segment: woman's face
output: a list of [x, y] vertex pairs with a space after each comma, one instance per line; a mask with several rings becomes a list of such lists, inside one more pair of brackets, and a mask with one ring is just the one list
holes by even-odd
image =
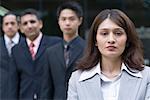
[[112, 21], [108, 18], [104, 20], [99, 26], [97, 32], [96, 39], [97, 43], [96, 41], [96, 46], [98, 46], [98, 48], [102, 56], [102, 58], [104, 57], [116, 59], [119, 58], [121, 58], [121, 56], [124, 51], [126, 44], [127, 39], [127, 35], [124, 29], [119, 26]]

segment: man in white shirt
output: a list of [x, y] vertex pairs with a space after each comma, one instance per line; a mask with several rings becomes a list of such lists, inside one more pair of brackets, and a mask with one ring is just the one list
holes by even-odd
[[9, 87], [8, 88], [9, 84], [8, 86], [9, 80], [8, 82], [9, 76], [9, 68], [12, 66], [9, 66], [10, 59], [11, 53], [11, 49], [14, 45], [18, 44], [20, 39], [20, 34], [19, 36], [18, 30], [19, 28], [16, 14], [13, 12], [9, 12], [5, 14], [2, 19], [2, 26], [3, 34], [1, 38], [0, 36], [0, 99], [2, 100], [6, 99], [10, 99], [8, 95], [9, 91], [8, 93]]

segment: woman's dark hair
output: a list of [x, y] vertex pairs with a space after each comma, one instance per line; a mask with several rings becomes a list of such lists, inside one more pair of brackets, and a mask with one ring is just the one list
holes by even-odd
[[94, 20], [90, 29], [88, 38], [87, 43], [87, 47], [86, 47], [84, 56], [81, 59], [77, 64], [78, 68], [83, 70], [88, 69], [90, 69], [97, 65], [101, 58], [101, 53], [99, 51], [97, 46], [95, 46], [96, 42], [96, 38], [97, 30], [99, 26], [104, 20], [108, 18], [118, 25], [118, 26], [122, 27], [125, 31], [127, 35], [127, 38], [126, 47], [122, 55], [122, 61], [126, 64], [127, 64], [129, 68], [137, 70], [143, 70], [143, 66], [142, 66], [144, 62], [142, 44], [140, 40], [136, 31], [135, 26], [131, 20], [121, 11], [117, 9], [110, 9], [112, 10], [106, 9], [99, 13]]

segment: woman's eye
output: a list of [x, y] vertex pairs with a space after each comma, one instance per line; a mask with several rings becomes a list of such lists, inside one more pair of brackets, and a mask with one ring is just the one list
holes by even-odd
[[101, 32], [101, 35], [107, 35], [109, 33], [105, 32]]
[[123, 34], [120, 32], [115, 32], [115, 34], [119, 36]]

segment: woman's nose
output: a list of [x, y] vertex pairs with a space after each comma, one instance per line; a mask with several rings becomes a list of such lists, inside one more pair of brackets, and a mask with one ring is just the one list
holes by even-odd
[[114, 44], [116, 41], [116, 39], [114, 35], [112, 34], [111, 33], [108, 37], [108, 43]]

